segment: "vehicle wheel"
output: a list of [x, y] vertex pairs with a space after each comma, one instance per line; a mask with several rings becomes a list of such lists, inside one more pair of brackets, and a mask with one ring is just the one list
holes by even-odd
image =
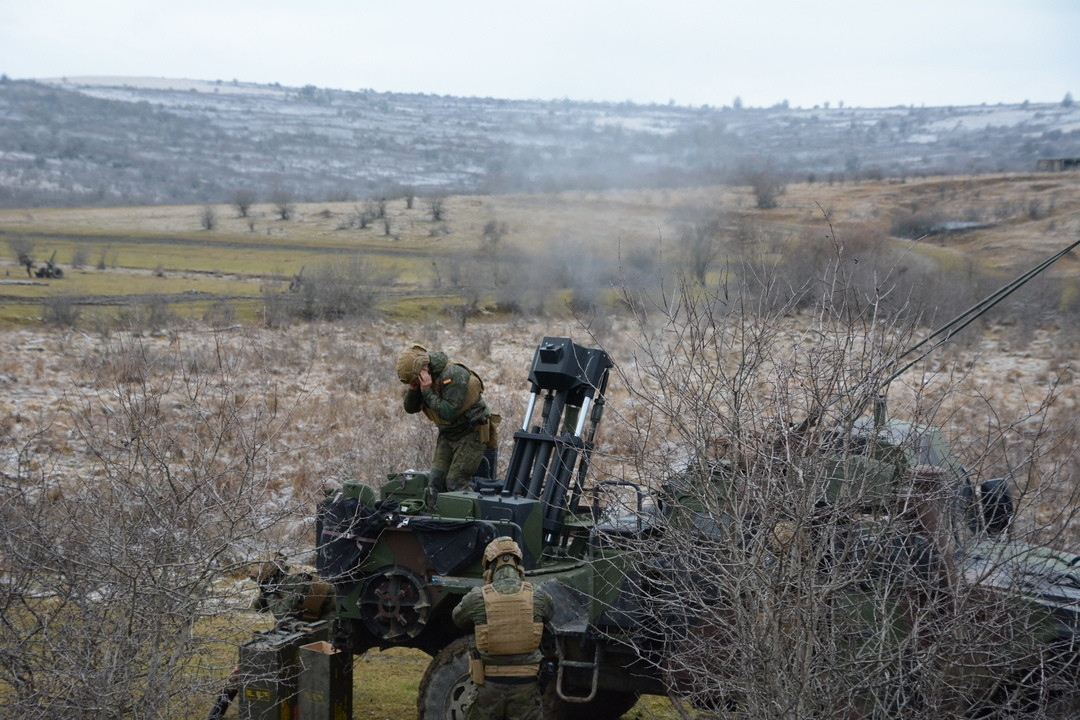
[[455, 640], [441, 650], [430, 662], [420, 683], [417, 701], [417, 720], [464, 720], [466, 710], [475, 696], [476, 689], [469, 675], [469, 656], [473, 640], [472, 635]]
[[555, 689], [555, 681], [553, 678], [546, 689], [543, 699], [543, 720], [617, 720], [637, 703], [641, 693], [632, 691], [598, 690], [595, 698], [588, 703], [574, 703], [559, 699]]
[[372, 635], [382, 640], [400, 642], [403, 637], [414, 638], [424, 629], [430, 614], [430, 604], [425, 589], [425, 581], [415, 573], [407, 568], [399, 566], [391, 566], [373, 574], [365, 580], [357, 601], [365, 624]]

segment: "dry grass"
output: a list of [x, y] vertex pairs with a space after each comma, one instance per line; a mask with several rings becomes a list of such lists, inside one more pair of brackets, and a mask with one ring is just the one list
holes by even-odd
[[[567, 326], [479, 325], [460, 335], [434, 323], [421, 327], [381, 322], [356, 325], [308, 325], [275, 331], [250, 326], [217, 333], [191, 328], [147, 337], [121, 333], [94, 337], [77, 331], [9, 331], [4, 334], [7, 350], [0, 359], [0, 423], [16, 447], [23, 447], [27, 472], [58, 478], [84, 476], [93, 465], [88, 449], [77, 436], [72, 415], [86, 409], [111, 407], [120, 388], [143, 385], [170, 389], [161, 398], [162, 407], [183, 414], [186, 402], [178, 375], [211, 374], [231, 378], [227, 398], [248, 413], [273, 412], [281, 419], [275, 443], [284, 450], [274, 455], [274, 481], [268, 490], [292, 498], [305, 498], [311, 508], [322, 487], [353, 477], [378, 486], [390, 471], [427, 465], [434, 437], [423, 418], [405, 417], [400, 409], [400, 385], [393, 371], [393, 360], [400, 347], [411, 339], [445, 349], [485, 375], [494, 410], [514, 419], [527, 390], [524, 373], [542, 331], [558, 334], [575, 332]], [[395, 650], [356, 659], [355, 717], [404, 718], [413, 716], [418, 682], [428, 659], [417, 651]], [[235, 645], [267, 618], [240, 612], [210, 619], [199, 632], [222, 638], [196, 659], [202, 674], [220, 684], [235, 661]], [[298, 517], [277, 529], [278, 543], [293, 560], [311, 561], [310, 517]], [[182, 438], [173, 450], [178, 456], [197, 452], [198, 437]], [[213, 697], [192, 699], [191, 713], [205, 714]]]
[[[109, 403], [117, 387], [135, 382], [167, 385], [170, 375], [228, 364], [238, 403], [249, 408], [272, 408], [284, 421], [279, 441], [290, 449], [277, 463], [276, 483], [299, 496], [313, 497], [322, 486], [353, 477], [378, 486], [389, 472], [427, 464], [432, 442], [430, 430], [419, 418], [403, 416], [393, 365], [398, 350], [410, 341], [441, 349], [477, 370], [485, 379], [490, 405], [514, 427], [528, 391], [526, 373], [536, 344], [544, 335], [569, 336], [585, 346], [600, 340], [617, 363], [632, 363], [637, 341], [628, 318], [614, 318], [610, 331], [595, 340], [574, 322], [549, 319], [476, 322], [463, 331], [439, 322], [419, 325], [381, 320], [349, 324], [309, 324], [276, 329], [237, 325], [222, 331], [190, 326], [150, 335], [122, 333], [95, 335], [69, 330], [9, 330], [3, 334], [6, 351], [0, 358], [0, 424], [18, 437], [36, 435], [37, 454], [48, 459], [55, 472], [79, 472], [81, 448], [74, 444], [66, 415], [78, 406]], [[957, 435], [981, 429], [990, 410], [1006, 419], [1024, 416], [1038, 406], [1053, 382], [1056, 394], [1049, 421], [1067, 428], [1080, 400], [1069, 358], [1058, 332], [1039, 331], [1030, 343], [1016, 348], [1001, 338], [1000, 328], [992, 328], [980, 342], [943, 348], [892, 385], [889, 398], [895, 415], [919, 410], [909, 403], [935, 401], [936, 393], [949, 389], [948, 403], [941, 409], [941, 422]], [[635, 408], [625, 406], [626, 391], [614, 380], [610, 392], [610, 415], [600, 439], [600, 452], [616, 465], [633, 450], [617, 427], [632, 420]], [[503, 433], [502, 458], [509, 457], [511, 432]], [[599, 458], [596, 471], [612, 471]]]
[[[161, 383], [172, 374], [228, 364], [235, 382], [230, 391], [239, 406], [272, 408], [282, 418], [277, 443], [286, 450], [275, 457], [276, 490], [313, 503], [321, 487], [352, 477], [378, 485], [389, 471], [425, 466], [431, 453], [432, 431], [422, 418], [405, 417], [400, 410], [400, 386], [393, 374], [393, 359], [400, 347], [411, 340], [442, 348], [483, 374], [493, 409], [507, 418], [508, 429], [518, 422], [527, 390], [526, 373], [535, 345], [544, 334], [569, 335], [585, 345], [593, 341], [572, 323], [522, 321], [473, 324], [463, 333], [438, 322], [421, 325], [375, 321], [358, 325], [316, 324], [273, 330], [249, 326], [216, 333], [203, 328], [188, 328], [151, 336], [92, 336], [76, 331], [9, 331], [4, 334], [6, 351], [0, 358], [0, 424], [17, 437], [32, 440], [27, 458], [35, 471], [61, 475], [82, 473], [86, 450], [72, 433], [68, 415], [76, 406], [111, 403], [118, 384]], [[893, 412], [903, 414], [908, 390], [917, 385], [923, 397], [933, 397], [933, 386], [955, 384], [960, 390], [943, 409], [943, 420], [955, 430], [983, 427], [991, 404], [1005, 421], [1022, 412], [1044, 391], [1047, 377], [1067, 367], [1050, 338], [1042, 336], [1022, 351], [998, 346], [990, 333], [979, 347], [993, 361], [977, 363], [975, 353], [958, 350], [928, 364], [928, 368], [893, 388]], [[391, 651], [357, 659], [355, 717], [412, 718], [416, 687], [427, 657], [412, 651]], [[623, 424], [648, 423], [615, 378], [595, 466], [598, 475], [619, 475], [634, 451], [632, 433], [622, 431]], [[310, 561], [310, 523], [303, 517], [278, 529], [280, 545], [296, 560]], [[631, 363], [634, 344], [630, 324], [618, 318], [603, 343], [620, 364]], [[1080, 398], [1070, 379], [1062, 385], [1052, 421], [1068, 426]], [[663, 698], [646, 698], [632, 713], [637, 718], [676, 716]], [[232, 661], [227, 646], [207, 661], [222, 678]], [[508, 458], [510, 431], [503, 435], [502, 459]]]
[[[572, 318], [561, 316], [488, 317], [472, 320], [463, 331], [442, 312], [448, 296], [410, 299], [406, 321], [379, 319], [347, 323], [313, 323], [272, 329], [238, 321], [217, 330], [198, 320], [206, 306], [155, 333], [28, 326], [0, 331], [0, 423], [33, 473], [78, 477], [90, 464], [71, 417], [80, 408], [110, 406], [119, 386], [151, 382], [167, 387], [170, 376], [228, 366], [234, 403], [253, 412], [267, 407], [279, 418], [273, 490], [312, 505], [322, 488], [351, 477], [378, 486], [389, 472], [428, 464], [434, 436], [424, 419], [404, 416], [392, 361], [407, 341], [443, 349], [484, 376], [490, 405], [505, 418], [500, 454], [505, 463], [528, 389], [526, 374], [536, 344], [544, 335], [569, 336], [585, 346], [600, 341], [619, 365], [632, 366], [636, 349], [633, 323], [609, 305], [594, 319], [600, 335], [594, 339]], [[256, 233], [226, 208], [218, 208], [219, 229], [200, 232], [196, 208], [147, 208], [0, 212], [0, 230], [33, 233], [98, 233], [119, 249], [122, 237], [148, 236], [293, 245], [294, 249], [236, 255], [235, 248], [200, 245], [192, 255], [223, 269], [219, 274], [195, 273], [178, 251], [176, 273], [159, 279], [148, 272], [159, 244], [128, 243], [133, 254], [126, 267], [77, 272], [37, 293], [78, 286], [84, 276], [90, 293], [138, 291], [149, 286], [247, 294], [262, 276], [289, 275], [333, 245], [349, 244], [402, 262], [401, 289], [429, 287], [431, 259], [475, 251], [487, 220], [507, 223], [507, 242], [523, 248], [591, 249], [615, 267], [630, 249], [663, 246], [669, 251], [677, 230], [680, 206], [722, 206], [741, 222], [765, 222], [779, 244], [811, 234], [835, 239], [859, 252], [886, 243], [943, 268], [962, 267], [968, 259], [994, 268], [1055, 250], [1076, 238], [1080, 225], [1080, 176], [1064, 175], [828, 185], [790, 185], [777, 210], [760, 213], [746, 190], [726, 188], [447, 199], [447, 221], [436, 225], [398, 201], [388, 203], [397, 238], [386, 240], [378, 227], [364, 231], [336, 229], [353, 206], [301, 205], [296, 221], [258, 220]], [[1045, 426], [1064, 441], [1060, 454], [1023, 480], [1029, 488], [1046, 483], [1075, 444], [1073, 424], [1080, 398], [1071, 362], [1078, 343], [1075, 328], [1065, 326], [1018, 328], [987, 325], [941, 350], [889, 389], [893, 414], [921, 411], [916, 402], [942, 403], [937, 416], [963, 451], [966, 437], [1036, 412], [1053, 389]], [[386, 679], [374, 692], [357, 692], [356, 717], [411, 718], [424, 656], [404, 651], [369, 655], [356, 663], [357, 684]], [[594, 465], [597, 474], [625, 475], [637, 439], [620, 428], [651, 423], [615, 377], [609, 395], [609, 409]], [[932, 205], [950, 220], [979, 216], [998, 226], [915, 244], [886, 237], [892, 215]], [[1039, 504], [1025, 509], [1067, 545], [1077, 544], [1077, 533], [1054, 500], [1072, 495], [1065, 487], [1058, 493], [1039, 493]], [[279, 544], [296, 560], [310, 561], [310, 518], [299, 517], [277, 530]], [[640, 717], [670, 716], [664, 700], [652, 698], [633, 711]], [[1068, 257], [1055, 272], [1071, 275], [1076, 261]], [[184, 403], [183, 397], [166, 395], [164, 403]], [[1069, 478], [1073, 467], [1067, 464], [1058, 477]], [[225, 673], [229, 659], [214, 658]], [[24, 270], [9, 265], [12, 279]]]
[[[445, 199], [445, 220], [432, 223], [420, 199], [408, 210], [403, 199], [390, 199], [386, 205], [392, 235], [387, 236], [380, 222], [363, 229], [344, 227], [344, 221], [359, 210], [354, 203], [297, 203], [295, 216], [287, 221], [276, 219], [272, 205], [256, 205], [250, 218], [240, 218], [230, 205], [214, 206], [218, 224], [209, 232], [200, 227], [201, 206], [0, 210], [0, 231], [36, 237], [36, 255], [45, 258], [55, 247], [65, 268], [77, 243], [91, 246], [88, 261], [95, 264], [103, 252], [110, 267], [150, 270], [162, 265], [170, 274], [193, 271], [263, 277], [279, 273], [288, 277], [324, 256], [325, 251], [354, 251], [400, 258], [399, 269], [412, 271], [414, 283], [430, 281], [428, 263], [411, 263], [410, 256], [430, 257], [476, 250], [487, 221], [506, 223], [508, 245], [535, 250], [567, 240], [616, 263], [619, 254], [640, 247], [672, 246], [682, 214], [689, 209], [721, 209], [734, 217], [756, 221], [797, 234], [808, 229], [819, 234], [833, 233], [841, 242], [875, 227], [887, 229], [897, 214], [932, 211], [946, 221], [975, 221], [994, 225], [974, 232], [935, 239], [934, 243], [982, 262], [1003, 265], [1060, 247], [1080, 229], [1080, 175], [1072, 174], [945, 177], [905, 181], [789, 185], [776, 210], [756, 210], [749, 188], [726, 187], [659, 190], [558, 193], [554, 195], [452, 196]], [[11, 257], [6, 257], [13, 277], [20, 273]]]

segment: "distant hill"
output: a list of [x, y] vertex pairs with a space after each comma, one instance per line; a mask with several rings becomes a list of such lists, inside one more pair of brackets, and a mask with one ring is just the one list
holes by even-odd
[[254, 193], [260, 200], [329, 201], [440, 193], [543, 192], [574, 189], [694, 186], [737, 182], [748, 173], [766, 171], [789, 181], [831, 181], [960, 173], [1032, 171], [1041, 157], [1080, 157], [1080, 107], [1067, 103], [949, 107], [843, 108], [723, 108], [560, 101], [529, 101], [300, 88], [232, 82], [143, 78], [74, 78], [18, 82], [5, 77], [0, 78], [0, 206], [226, 203], [239, 191]]

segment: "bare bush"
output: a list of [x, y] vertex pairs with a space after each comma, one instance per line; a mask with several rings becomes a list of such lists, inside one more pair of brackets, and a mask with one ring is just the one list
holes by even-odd
[[396, 275], [394, 271], [375, 267], [359, 256], [345, 263], [320, 267], [306, 273], [302, 281], [287, 296], [273, 291], [264, 291], [264, 311], [267, 318], [274, 317], [279, 322], [281, 312], [301, 320], [331, 320], [369, 318], [379, 314], [378, 302], [392, 284]]
[[[632, 399], [620, 425], [630, 475], [640, 479], [644, 514], [613, 493], [611, 519], [603, 541], [633, 557], [612, 617], [623, 617], [630, 596], [642, 603], [629, 636], [641, 659], [662, 671], [673, 696], [702, 710], [735, 712], [737, 717], [804, 718], [865, 717], [943, 718], [980, 716], [1072, 717], [1076, 668], [1069, 663], [1072, 630], [1061, 631], [1030, 598], [1027, 576], [1052, 577], [1051, 560], [1025, 540], [1067, 541], [1046, 532], [1072, 519], [1079, 498], [1066, 475], [1075, 451], [1060, 454], [1064, 428], [1047, 421], [1054, 391], [1022, 417], [976, 427], [955, 456], [934, 426], [947, 419], [961, 379], [955, 376], [931, 393], [924, 381], [893, 381], [905, 422], [891, 423], [875, 401], [901, 352], [913, 342], [916, 326], [870, 301], [848, 306], [843, 272], [836, 260], [820, 284], [828, 290], [812, 315], [793, 322], [785, 305], [769, 308], [741, 299], [739, 288], [703, 293], [697, 284], [637, 313], [640, 344], [621, 368]], [[1011, 479], [1018, 515], [994, 528], [986, 509], [997, 501], [985, 482], [1003, 468]], [[619, 533], [625, 513], [650, 531]], [[1032, 472], [1045, 479], [1041, 485], [1024, 480]]]
[[227, 301], [221, 300], [213, 303], [206, 311], [203, 316], [203, 320], [209, 325], [214, 328], [223, 328], [234, 325], [237, 321], [237, 317], [235, 309], [233, 305]]
[[373, 216], [372, 211], [368, 208], [361, 209], [360, 207], [354, 205], [353, 212], [343, 217], [337, 228], [338, 230], [355, 229], [366, 229], [371, 223]]
[[210, 205], [204, 205], [200, 213], [200, 224], [203, 230], [207, 231], [211, 231], [215, 229], [217, 225], [217, 217], [215, 209]]
[[121, 328], [138, 331], [149, 331], [154, 332], [161, 331], [176, 323], [178, 319], [169, 302], [162, 297], [152, 297], [146, 303], [123, 308], [116, 315], [116, 325]]
[[75, 246], [72, 254], [71, 265], [73, 269], [81, 269], [87, 264], [89, 255], [89, 249], [84, 243], [80, 243]]
[[47, 324], [62, 327], [73, 327], [77, 322], [80, 316], [76, 298], [66, 295], [47, 297], [42, 306], [42, 318]]
[[786, 185], [778, 172], [768, 166], [762, 167], [751, 165], [745, 165], [737, 172], [741, 183], [749, 186], [755, 198], [756, 206], [760, 209], [772, 209], [777, 207], [779, 203], [779, 197], [785, 193]]
[[891, 234], [901, 238], [916, 239], [924, 237], [940, 229], [945, 221], [945, 214], [939, 209], [935, 207], [924, 209], [898, 212], [893, 218], [891, 228]]
[[453, 275], [456, 281], [460, 302], [449, 307], [448, 312], [457, 322], [460, 328], [464, 329], [470, 319], [480, 315], [484, 310], [484, 300], [491, 287], [490, 280], [491, 263], [487, 262], [479, 263], [455, 263], [453, 270]]
[[279, 329], [288, 327], [293, 319], [293, 312], [292, 308], [295, 304], [295, 299], [292, 294], [283, 292], [284, 286], [280, 281], [269, 280], [263, 283], [260, 289], [262, 300], [262, 323], [265, 327]]
[[710, 270], [722, 250], [722, 234], [725, 229], [725, 219], [722, 212], [717, 210], [708, 210], [696, 211], [686, 208], [682, 210], [676, 242], [682, 255], [689, 274], [700, 284], [704, 285]]
[[[195, 699], [209, 697], [217, 680], [204, 662], [211, 643], [198, 624], [210, 615], [242, 601], [229, 579], [267, 549], [267, 530], [293, 513], [287, 502], [272, 502], [277, 438], [285, 419], [274, 406], [246, 402], [234, 367], [221, 355], [203, 358], [157, 355], [133, 343], [115, 349], [109, 356], [126, 358], [127, 370], [118, 375], [107, 370], [98, 377], [112, 379], [112, 392], [71, 403], [60, 433], [50, 424], [16, 430], [5, 426], [0, 437], [0, 544], [4, 581], [0, 586], [0, 689], [5, 715], [23, 718], [84, 717], [191, 717]], [[71, 443], [64, 455], [79, 451], [84, 464], [78, 473], [61, 470], [58, 439]]]

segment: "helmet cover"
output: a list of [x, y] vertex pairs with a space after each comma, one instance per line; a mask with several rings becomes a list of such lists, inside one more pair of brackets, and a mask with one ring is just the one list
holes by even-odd
[[411, 384], [418, 376], [422, 368], [430, 362], [427, 349], [420, 345], [414, 343], [402, 351], [397, 358], [396, 367], [398, 376], [402, 383]]
[[490, 542], [484, 550], [483, 567], [486, 571], [494, 560], [496, 568], [504, 564], [513, 564], [519, 568], [523, 561], [522, 554], [519, 546], [511, 537], [501, 536]]

